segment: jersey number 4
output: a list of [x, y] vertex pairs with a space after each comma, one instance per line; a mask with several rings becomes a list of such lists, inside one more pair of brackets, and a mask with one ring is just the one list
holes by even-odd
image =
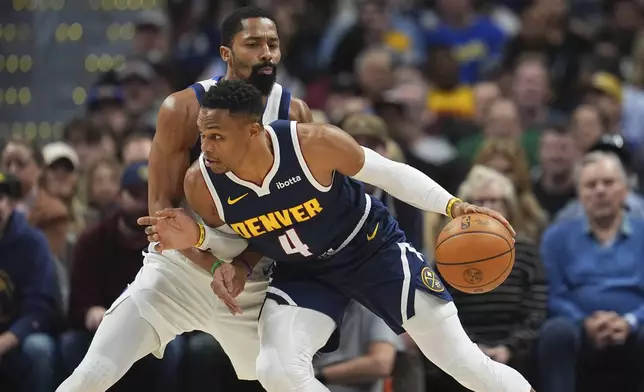
[[280, 236], [279, 239], [281, 245], [286, 254], [301, 254], [306, 257], [312, 256], [312, 254], [309, 250], [308, 246], [303, 243], [298, 236], [294, 229], [290, 229], [285, 232], [285, 234]]

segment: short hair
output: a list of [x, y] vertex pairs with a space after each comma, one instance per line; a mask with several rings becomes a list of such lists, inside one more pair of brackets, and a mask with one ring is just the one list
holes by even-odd
[[208, 90], [201, 106], [206, 109], [222, 109], [227, 110], [232, 114], [241, 114], [250, 116], [259, 119], [263, 113], [264, 109], [262, 94], [255, 86], [240, 80], [222, 80]]
[[542, 135], [547, 133], [554, 134], [560, 136], [570, 136], [570, 130], [566, 123], [560, 122], [552, 122], [543, 126], [541, 131]]
[[618, 168], [620, 176], [625, 185], [628, 186], [628, 175], [618, 155], [612, 152], [602, 151], [592, 151], [583, 156], [576, 166], [574, 172], [575, 185], [579, 186], [581, 173], [584, 168], [592, 164], [595, 164], [603, 160], [609, 160]]
[[258, 7], [250, 6], [238, 8], [224, 19], [221, 25], [221, 45], [224, 46], [231, 47], [232, 42], [235, 35], [242, 30], [242, 22], [247, 19], [256, 18], [268, 18], [276, 24], [273, 16], [268, 12]]

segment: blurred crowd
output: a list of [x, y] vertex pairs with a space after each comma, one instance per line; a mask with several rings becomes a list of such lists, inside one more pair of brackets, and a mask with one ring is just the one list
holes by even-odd
[[[147, 164], [159, 105], [166, 96], [197, 81], [225, 74], [226, 64], [219, 58], [219, 22], [234, 8], [252, 4], [272, 11], [279, 30], [282, 59], [277, 69], [277, 81], [312, 107], [315, 121], [337, 124], [362, 144], [421, 170], [461, 199], [501, 211], [517, 230], [515, 266], [507, 280], [490, 294], [468, 295], [452, 290], [463, 325], [473, 341], [494, 360], [509, 364], [526, 376], [539, 392], [568, 392], [586, 390], [644, 391], [641, 367], [644, 362], [644, 189], [644, 114], [644, 0], [246, 0], [167, 0], [165, 7], [141, 12], [136, 19], [130, 55], [122, 66], [101, 76], [89, 89], [85, 109], [65, 124], [62, 140], [42, 144], [37, 140], [4, 137], [0, 150], [0, 391], [51, 392], [80, 362], [107, 310], [137, 273], [147, 241], [135, 218], [147, 214]], [[347, 310], [339, 351], [314, 358], [314, 368], [333, 392], [457, 392], [465, 389], [425, 359], [405, 335], [395, 336], [384, 323], [356, 303]], [[168, 346], [163, 359], [143, 358], [111, 391], [257, 391], [256, 385], [237, 381], [227, 357], [212, 336], [196, 332], [181, 336]], [[412, 244], [431, 260], [434, 241], [446, 219], [416, 210], [375, 189], [368, 189], [395, 213]]]

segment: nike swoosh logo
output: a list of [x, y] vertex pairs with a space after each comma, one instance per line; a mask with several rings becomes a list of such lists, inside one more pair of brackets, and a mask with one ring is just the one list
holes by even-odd
[[229, 196], [227, 201], [229, 205], [232, 205], [236, 203], [248, 195], [248, 193], [246, 193], [234, 199], [231, 199]]
[[371, 235], [367, 234], [367, 240], [370, 241], [377, 235], [377, 232], [379, 227], [379, 223], [378, 222], [374, 230]]

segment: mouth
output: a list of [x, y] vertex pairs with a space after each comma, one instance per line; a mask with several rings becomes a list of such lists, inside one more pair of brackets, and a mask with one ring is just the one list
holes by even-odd
[[273, 68], [271, 67], [263, 67], [258, 70], [258, 74], [266, 75], [270, 75], [273, 74]]
[[204, 158], [204, 163], [206, 167], [210, 167], [216, 165], [221, 162], [219, 160], [209, 159], [205, 157]]

